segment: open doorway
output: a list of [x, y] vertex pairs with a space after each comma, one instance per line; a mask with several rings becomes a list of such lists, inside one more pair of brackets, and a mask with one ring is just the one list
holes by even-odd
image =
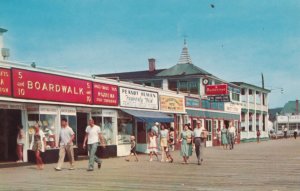
[[17, 160], [16, 147], [16, 140], [18, 132], [17, 125], [21, 124], [22, 120], [21, 114], [21, 110], [12, 110], [0, 109], [0, 162], [15, 161]]
[[83, 149], [83, 143], [85, 134], [85, 130], [88, 124], [88, 113], [77, 113], [77, 141], [78, 151], [78, 155], [87, 155], [87, 149]]

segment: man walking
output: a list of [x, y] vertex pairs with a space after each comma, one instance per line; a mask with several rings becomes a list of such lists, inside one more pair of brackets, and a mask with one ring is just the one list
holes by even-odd
[[89, 119], [89, 126], [87, 126], [86, 130], [86, 134], [84, 138], [83, 147], [85, 150], [86, 146], [86, 141], [88, 145], [89, 161], [89, 163], [87, 171], [93, 171], [94, 169], [94, 163], [95, 161], [98, 165], [98, 170], [99, 168], [100, 170], [102, 161], [96, 156], [96, 152], [99, 144], [99, 139], [101, 142], [103, 147], [105, 147], [105, 146], [102, 135], [100, 129], [100, 127], [94, 124], [94, 120], [92, 119], [93, 118]]
[[75, 134], [71, 127], [69, 127], [68, 122], [66, 118], [62, 118], [61, 121], [60, 139], [60, 143], [59, 158], [57, 166], [55, 169], [55, 170], [59, 171], [63, 170], [61, 168], [63, 164], [65, 158], [65, 154], [67, 153], [70, 164], [70, 166], [69, 170], [74, 170], [74, 156], [73, 141], [75, 137]]
[[[203, 155], [202, 157], [200, 151], [201, 144], [201, 136], [203, 129], [202, 125], [202, 121], [201, 120], [197, 120], [197, 126], [194, 130], [193, 134], [194, 138], [195, 149], [198, 162], [198, 165], [201, 165], [203, 160]], [[203, 147], [201, 148], [202, 150], [203, 148]]]
[[229, 136], [229, 143], [230, 149], [231, 151], [234, 147], [236, 132], [236, 130], [234, 126], [233, 127], [233, 122], [230, 122], [230, 127], [228, 128]]

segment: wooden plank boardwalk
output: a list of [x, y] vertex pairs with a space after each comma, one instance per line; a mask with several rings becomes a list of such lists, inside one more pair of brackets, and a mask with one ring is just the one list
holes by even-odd
[[197, 191], [224, 190], [238, 190], [245, 191], [260, 190], [267, 191], [300, 190], [300, 139], [295, 140], [291, 139], [286, 140], [285, 139], [258, 143], [247, 143], [236, 145], [235, 150], [224, 150], [220, 147], [206, 149], [204, 162], [202, 166], [197, 166], [194, 154], [190, 160], [190, 164], [186, 165], [181, 164], [181, 159], [178, 151], [172, 153], [175, 159], [175, 163], [162, 163], [157, 161], [149, 162], [147, 155], [139, 155], [140, 162], [127, 162], [122, 158], [118, 158], [104, 159], [101, 170], [96, 169], [92, 172], [86, 172], [87, 161], [77, 161], [75, 171], [67, 170], [69, 164], [65, 163], [63, 171], [58, 172], [54, 171], [55, 164], [50, 164], [46, 165], [44, 170], [36, 170], [34, 166], [26, 166], [0, 169], [0, 190], [105, 190], [140, 190], [144, 191], [151, 190], [193, 190]]

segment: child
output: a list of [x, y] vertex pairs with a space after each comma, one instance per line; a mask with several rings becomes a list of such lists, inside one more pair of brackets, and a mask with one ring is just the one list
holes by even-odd
[[126, 157], [126, 159], [125, 160], [129, 162], [130, 160], [130, 156], [133, 155], [135, 156], [135, 161], [138, 162], [138, 158], [136, 152], [136, 146], [135, 137], [133, 136], [130, 137], [131, 143], [131, 148], [130, 155]]
[[157, 158], [158, 161], [159, 159], [158, 160], [157, 149], [157, 136], [153, 134], [155, 133], [151, 132], [149, 134], [148, 144], [148, 148], [150, 153], [150, 162], [153, 161], [152, 155], [153, 156], [154, 154]]

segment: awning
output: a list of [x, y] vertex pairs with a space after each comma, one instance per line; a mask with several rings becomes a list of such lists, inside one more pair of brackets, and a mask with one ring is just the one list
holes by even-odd
[[128, 113], [130, 115], [134, 116], [138, 121], [147, 122], [174, 122], [174, 118], [167, 115], [167, 114], [159, 112], [148, 111], [134, 110], [122, 109], [122, 111]]
[[186, 109], [186, 111], [189, 116], [196, 117], [213, 118], [220, 118], [232, 120], [232, 119], [237, 120], [241, 119], [240, 118], [240, 115], [238, 114], [225, 113], [215, 112], [206, 111], [196, 110], [190, 110]]

